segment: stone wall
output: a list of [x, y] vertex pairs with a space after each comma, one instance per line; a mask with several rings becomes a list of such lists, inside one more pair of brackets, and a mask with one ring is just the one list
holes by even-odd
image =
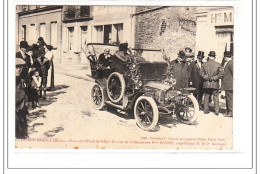
[[171, 60], [176, 59], [178, 51], [186, 47], [189, 47], [194, 50], [195, 49], [196, 27], [196, 20], [195, 13], [196, 7], [165, 7], [161, 8], [155, 7], [142, 7], [140, 6], [136, 8], [136, 12], [135, 19], [136, 17], [135, 36], [135, 47], [139, 48], [156, 49], [165, 49], [166, 55], [171, 57]]

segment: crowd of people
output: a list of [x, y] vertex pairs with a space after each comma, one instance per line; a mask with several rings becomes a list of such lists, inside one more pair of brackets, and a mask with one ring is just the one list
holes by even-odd
[[26, 138], [28, 130], [27, 129], [27, 121], [26, 116], [28, 113], [29, 106], [28, 103], [31, 102], [32, 109], [35, 109], [36, 107], [40, 107], [39, 98], [46, 100], [46, 90], [54, 90], [54, 68], [53, 59], [54, 57], [52, 51], [53, 47], [51, 45], [47, 45], [42, 37], [39, 37], [37, 43], [30, 45], [32, 46], [28, 45], [27, 41], [20, 41], [20, 50], [16, 54], [16, 120], [16, 138]]
[[192, 54], [192, 49], [187, 48], [178, 53], [178, 58], [171, 62], [174, 71], [174, 75], [176, 79], [176, 83], [175, 88], [179, 89], [184, 88], [191, 87], [195, 88], [194, 95], [197, 99], [200, 107], [204, 112], [204, 114], [209, 114], [209, 103], [211, 102], [211, 98], [213, 98], [214, 104], [215, 115], [219, 116], [219, 94], [221, 91], [225, 91], [226, 107], [227, 111], [225, 115], [227, 117], [233, 117], [233, 57], [230, 51], [225, 51], [222, 64], [215, 61], [216, 55], [215, 51], [210, 51], [206, 59], [203, 51], [198, 51], [197, 58], [198, 59], [194, 60], [195, 57]]

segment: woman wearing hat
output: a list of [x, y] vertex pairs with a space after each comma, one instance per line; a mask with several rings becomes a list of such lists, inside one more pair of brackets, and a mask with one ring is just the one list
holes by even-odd
[[47, 88], [51, 90], [54, 89], [54, 67], [53, 58], [54, 58], [52, 50], [53, 48], [54, 47], [50, 45], [46, 45], [45, 48], [45, 57], [49, 60], [50, 66], [49, 70], [48, 71], [47, 86]]

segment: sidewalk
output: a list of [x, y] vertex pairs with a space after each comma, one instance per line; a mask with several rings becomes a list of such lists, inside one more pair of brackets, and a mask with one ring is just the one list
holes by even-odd
[[54, 72], [57, 73], [73, 77], [80, 79], [83, 79], [89, 81], [94, 81], [94, 80], [91, 76], [91, 71], [89, 66], [90, 65], [86, 63], [68, 64], [60, 64], [56, 63], [54, 66]]

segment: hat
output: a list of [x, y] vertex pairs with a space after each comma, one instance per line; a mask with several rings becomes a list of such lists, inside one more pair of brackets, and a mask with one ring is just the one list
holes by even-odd
[[27, 46], [29, 47], [25, 50], [28, 52], [29, 51], [33, 51], [33, 47], [31, 46]]
[[208, 56], [212, 57], [216, 57], [215, 52], [216, 51], [210, 51], [208, 55]]
[[25, 61], [24, 60], [20, 58], [16, 58], [16, 66], [25, 66]]
[[15, 94], [16, 104], [18, 104], [22, 103], [22, 102], [25, 98], [25, 92], [23, 90], [19, 89], [15, 91], [17, 92]]
[[186, 56], [184, 51], [179, 51], [178, 56], [180, 58], [184, 59]]
[[224, 57], [230, 57], [231, 59], [232, 55], [230, 51], [225, 51], [224, 53]]
[[28, 41], [21, 41], [20, 44], [20, 48], [26, 48], [26, 50], [29, 46], [27, 42]]
[[190, 53], [192, 53], [192, 49], [188, 47], [186, 47], [185, 50], [185, 52]]
[[47, 48], [50, 52], [53, 48], [54, 47], [50, 45], [46, 45]]
[[40, 37], [39, 36], [38, 41], [44, 42], [44, 41], [43, 37]]
[[119, 51], [126, 51], [128, 47], [128, 43], [121, 43], [119, 46]]
[[204, 52], [202, 51], [198, 51], [198, 53], [197, 57], [200, 58], [204, 58]]

